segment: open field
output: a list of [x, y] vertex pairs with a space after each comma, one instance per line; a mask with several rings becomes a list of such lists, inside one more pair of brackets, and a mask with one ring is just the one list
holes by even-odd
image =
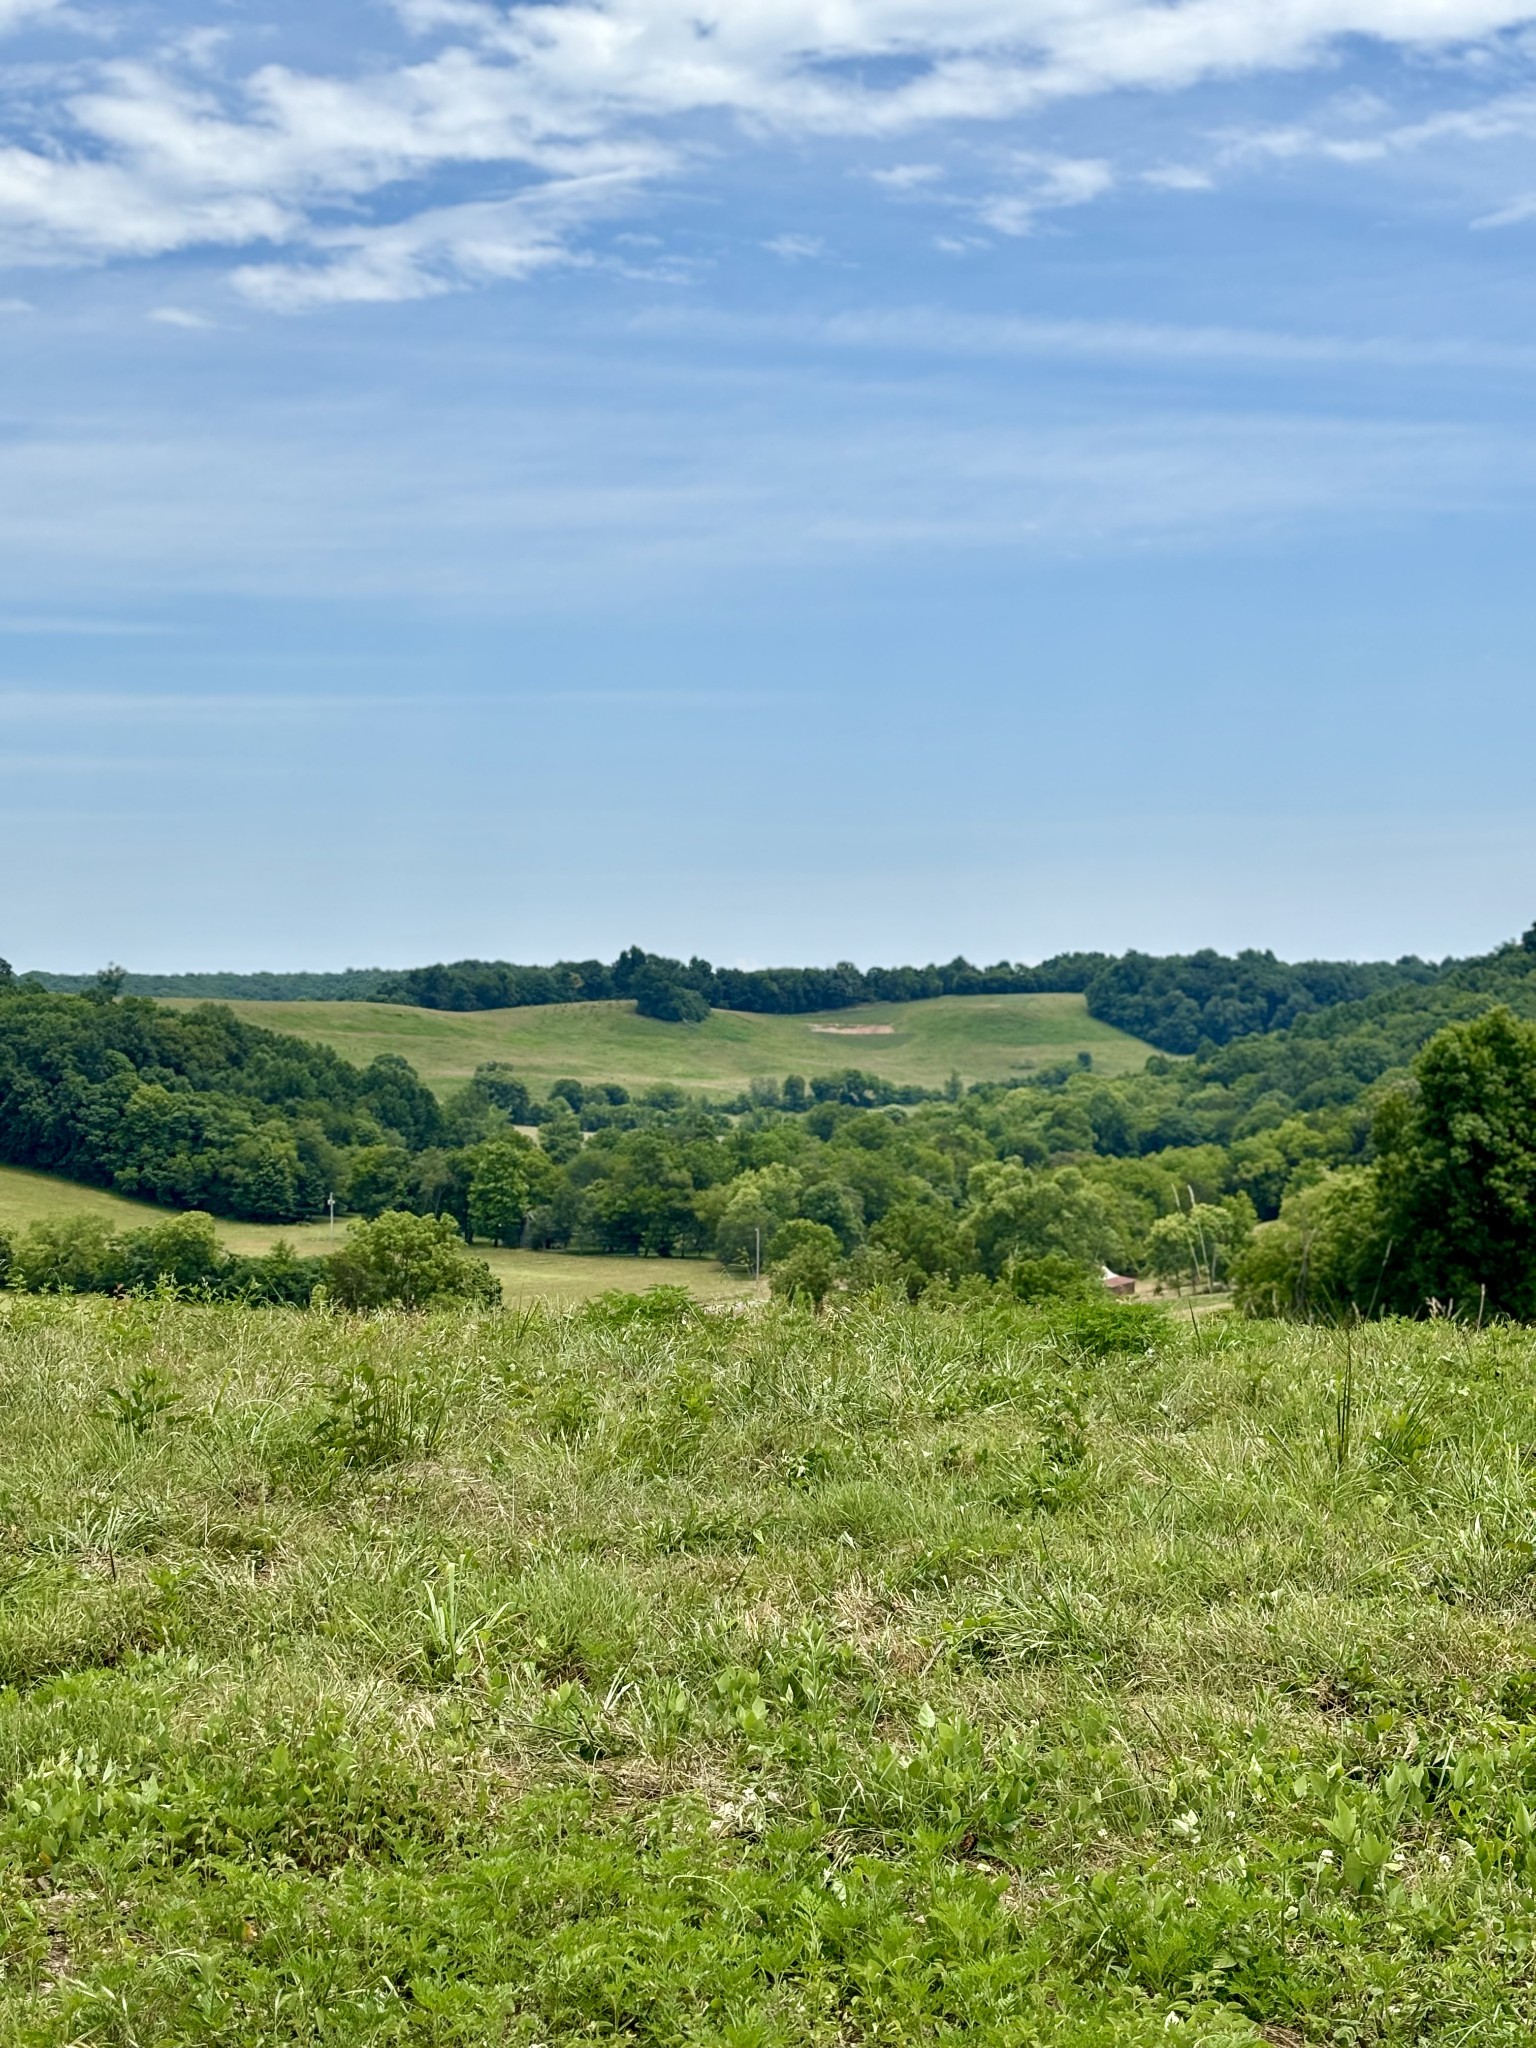
[[1313, 2042], [1526, 2048], [1536, 2028], [1536, 1691], [1531, 1614], [1533, 1345], [1529, 1331], [1390, 1324], [1340, 1334], [1274, 1325], [1057, 1326], [994, 1310], [638, 1322], [518, 1315], [379, 1319], [0, 1296], [7, 1597], [1, 1607], [0, 2040], [17, 2043], [642, 2044], [642, 2048], [987, 2042], [1017, 2048], [1290, 2047]]
[[[610, 1289], [638, 1291], [657, 1284], [685, 1285], [702, 1302], [749, 1299], [763, 1292], [711, 1261], [571, 1255], [498, 1249], [481, 1243], [474, 1248], [500, 1278], [507, 1303], [540, 1299], [563, 1308]], [[81, 1214], [98, 1215], [116, 1231], [142, 1228], [174, 1212], [46, 1175], [0, 1165], [0, 1231], [18, 1234], [34, 1222]], [[279, 1226], [217, 1219], [218, 1236], [230, 1249], [249, 1254], [265, 1252], [280, 1237], [304, 1255], [323, 1254], [345, 1235], [346, 1219], [339, 1219], [333, 1236], [326, 1222]]]
[[757, 1075], [819, 1074], [855, 1065], [900, 1083], [939, 1087], [957, 1070], [965, 1081], [1012, 1079], [1088, 1051], [1097, 1069], [1113, 1075], [1140, 1069], [1151, 1047], [1090, 1017], [1080, 995], [946, 997], [904, 1005], [874, 1005], [810, 1016], [766, 1016], [717, 1011], [696, 1027], [640, 1019], [626, 1002], [559, 1005], [490, 1012], [452, 1013], [364, 1003], [234, 1003], [230, 1007], [251, 1023], [321, 1041], [359, 1064], [385, 1052], [402, 1055], [438, 1090], [466, 1080], [483, 1061], [509, 1061], [538, 1093], [556, 1078], [615, 1081], [634, 1089], [656, 1081], [735, 1094]]

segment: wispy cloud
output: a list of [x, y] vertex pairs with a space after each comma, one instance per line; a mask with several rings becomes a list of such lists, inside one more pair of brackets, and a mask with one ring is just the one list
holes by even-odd
[[[699, 162], [698, 123], [734, 119], [743, 134], [882, 139], [1020, 118], [1073, 99], [1125, 90], [1173, 93], [1208, 81], [1317, 64], [1350, 36], [1433, 56], [1482, 46], [1527, 22], [1532, 0], [1114, 0], [759, 0], [702, 17], [692, 0], [564, 0], [564, 4], [490, 4], [490, 0], [395, 0], [411, 44], [405, 57], [329, 74], [277, 62], [228, 76], [231, 43], [208, 29], [70, 73], [55, 93], [30, 83], [17, 133], [0, 151], [0, 261], [52, 264], [155, 256], [199, 246], [245, 252], [238, 288], [269, 307], [410, 298], [532, 273], [575, 258], [596, 217]], [[1442, 141], [1532, 131], [1531, 97], [1508, 94], [1396, 128], [1369, 113], [1333, 128], [1277, 127], [1225, 139], [1226, 162], [1310, 154], [1360, 162]], [[1021, 151], [1007, 176], [976, 203], [991, 233], [1030, 234], [1044, 214], [1098, 200], [1128, 181], [1175, 190], [1197, 190], [1211, 168], [1182, 162], [1126, 171], [1104, 158]], [[895, 194], [938, 180], [939, 166], [913, 160], [868, 173]], [[48, 13], [50, 0], [0, 0], [0, 31]], [[453, 168], [464, 174], [450, 195], [421, 183]]]
[[872, 170], [867, 174], [873, 182], [890, 190], [902, 192], [930, 186], [943, 177], [943, 167], [930, 163], [906, 163]]
[[770, 335], [780, 346], [968, 358], [1031, 358], [1240, 369], [1262, 366], [1301, 370], [1394, 369], [1412, 373], [1442, 371], [1459, 377], [1470, 370], [1536, 378], [1536, 344], [1502, 344], [1468, 336], [1351, 335], [1266, 328], [1109, 319], [1055, 319], [955, 312], [931, 305], [850, 311], [826, 316], [751, 316], [698, 312], [650, 312], [631, 323], [640, 332], [756, 342]]
[[988, 194], [976, 209], [983, 224], [1006, 236], [1031, 234], [1042, 214], [1089, 204], [1109, 191], [1117, 181], [1112, 166], [1104, 160], [1060, 157], [1022, 151], [1013, 153], [1011, 168], [1013, 188]]
[[827, 253], [824, 239], [818, 236], [783, 232], [762, 244], [768, 252], [787, 262], [794, 262], [819, 259]]
[[199, 313], [173, 305], [164, 305], [151, 310], [147, 316], [152, 322], [188, 331], [210, 331], [216, 323]]

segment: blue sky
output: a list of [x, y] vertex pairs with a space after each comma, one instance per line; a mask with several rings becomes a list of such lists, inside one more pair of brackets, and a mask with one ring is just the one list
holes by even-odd
[[9, 884], [0, 950], [21, 965], [270, 968], [613, 952], [629, 942], [729, 961], [1038, 957], [1062, 947], [1270, 944], [1286, 955], [1477, 951], [1536, 918], [1536, 573], [1536, 13], [1483, 0], [736, 0], [714, 12], [674, 1], [99, 5], [0, 0], [0, 852]]

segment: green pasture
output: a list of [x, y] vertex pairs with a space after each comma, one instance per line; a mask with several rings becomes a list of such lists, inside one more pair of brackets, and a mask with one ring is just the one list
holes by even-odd
[[[702, 1303], [750, 1299], [764, 1291], [709, 1260], [586, 1256], [500, 1249], [481, 1244], [474, 1248], [501, 1280], [506, 1302], [543, 1301], [559, 1306], [575, 1305], [607, 1290], [639, 1291], [659, 1283], [683, 1285]], [[129, 1200], [49, 1175], [0, 1165], [0, 1232], [19, 1236], [31, 1223], [78, 1215], [98, 1216], [117, 1232], [145, 1227], [170, 1213], [150, 1204]], [[349, 1219], [339, 1218], [333, 1234], [327, 1222], [277, 1226], [221, 1219], [216, 1220], [219, 1237], [230, 1249], [247, 1254], [264, 1253], [279, 1237], [304, 1255], [322, 1254], [342, 1240]]]
[[673, 1025], [640, 1018], [629, 1003], [611, 1002], [533, 1007], [493, 1012], [451, 1013], [368, 1003], [254, 1002], [229, 1005], [246, 1021], [323, 1042], [358, 1064], [385, 1053], [405, 1056], [428, 1083], [441, 1090], [466, 1079], [485, 1061], [509, 1061], [537, 1092], [557, 1078], [615, 1081], [633, 1089], [658, 1081], [734, 1094], [757, 1075], [817, 1075], [854, 1065], [899, 1083], [939, 1087], [956, 1071], [966, 1081], [1016, 1079], [1085, 1051], [1106, 1075], [1140, 1070], [1151, 1047], [1089, 1016], [1081, 995], [945, 997], [903, 1005], [874, 1005], [810, 1016], [766, 1016], [716, 1010], [701, 1025]]
[[5, 1598], [0, 1604], [0, 2043], [22, 2047], [578, 2048], [917, 2048], [1525, 2048], [1536, 2035], [1536, 1628], [1532, 1621], [1536, 1348], [1525, 1329], [1391, 1323], [1340, 1331], [1078, 1309], [1052, 1320], [1001, 1306], [706, 1315], [674, 1306], [381, 1317], [0, 1295]]

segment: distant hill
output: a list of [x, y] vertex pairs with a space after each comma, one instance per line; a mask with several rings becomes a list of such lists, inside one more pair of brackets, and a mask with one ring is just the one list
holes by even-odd
[[[400, 970], [350, 969], [331, 974], [293, 973], [154, 975], [130, 972], [121, 981], [123, 993], [167, 999], [242, 1001], [381, 1002], [434, 1011], [474, 1012], [633, 999], [642, 1015], [664, 1022], [695, 1021], [712, 1009], [766, 1015], [811, 1015], [872, 1003], [899, 1004], [952, 996], [1082, 994], [1091, 1016], [1167, 1052], [1190, 1055], [1252, 1035], [1283, 1030], [1307, 1016], [1407, 987], [1427, 987], [1475, 963], [1404, 958], [1394, 962], [1283, 962], [1267, 951], [1248, 950], [1229, 957], [1208, 949], [1185, 955], [1075, 953], [1058, 955], [1036, 965], [1006, 961], [978, 967], [964, 958], [920, 967], [787, 967], [750, 970], [720, 967], [696, 956], [686, 962], [630, 948], [614, 961], [563, 961], [544, 966], [468, 959]], [[96, 977], [39, 973], [30, 977], [49, 990], [77, 992], [92, 988]]]

